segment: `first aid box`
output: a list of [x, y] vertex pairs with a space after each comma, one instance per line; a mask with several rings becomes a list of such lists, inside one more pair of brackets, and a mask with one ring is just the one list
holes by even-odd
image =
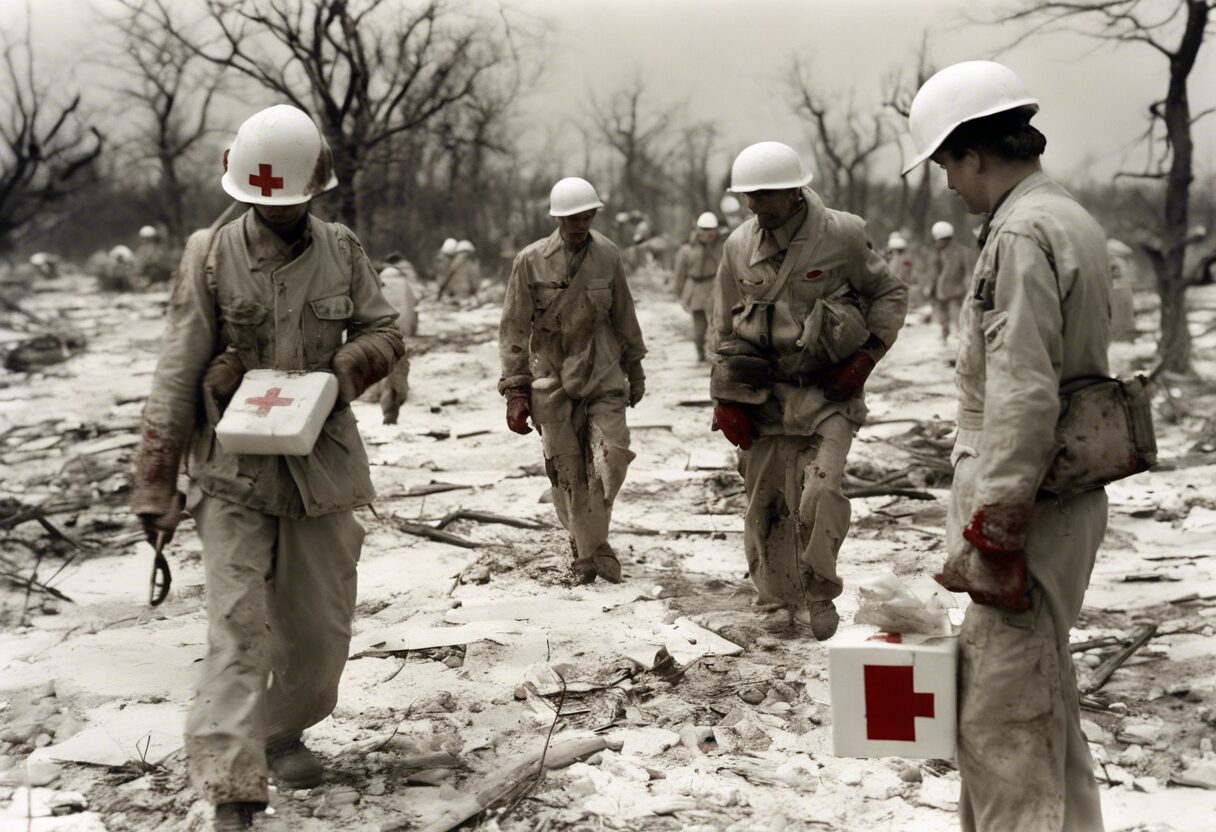
[[289, 372], [261, 369], [246, 372], [239, 387], [216, 428], [216, 437], [226, 452], [241, 454], [302, 456], [310, 453], [337, 399], [339, 385], [335, 376], [327, 372]]
[[893, 756], [916, 759], [949, 759], [954, 756], [956, 739], [957, 637], [888, 634], [868, 627], [839, 632], [828, 644], [833, 754], [845, 757], [882, 757]]

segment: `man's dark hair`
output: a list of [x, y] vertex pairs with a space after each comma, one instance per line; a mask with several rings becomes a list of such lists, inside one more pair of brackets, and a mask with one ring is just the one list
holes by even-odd
[[953, 130], [938, 149], [937, 153], [945, 153], [956, 159], [963, 157], [968, 150], [988, 153], [1010, 161], [1036, 160], [1045, 151], [1046, 137], [1029, 123], [1036, 111], [1033, 107], [1025, 106], [964, 122]]

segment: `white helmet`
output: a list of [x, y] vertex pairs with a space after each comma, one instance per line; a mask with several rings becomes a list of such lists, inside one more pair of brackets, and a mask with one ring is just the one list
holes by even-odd
[[935, 241], [954, 237], [955, 231], [953, 225], [945, 221], [938, 221], [933, 224], [931, 228], [931, 235]]
[[729, 215], [741, 212], [741, 206], [739, 200], [734, 196], [730, 194], [726, 194], [721, 198], [719, 207], [723, 214]]
[[567, 217], [603, 207], [604, 203], [600, 199], [594, 187], [587, 180], [576, 177], [567, 177], [558, 181], [552, 188], [550, 194], [550, 215], [556, 217]]
[[458, 241], [454, 238], [446, 238], [443, 243], [440, 249], [440, 253], [449, 256], [457, 252], [458, 246]]
[[472, 253], [476, 251], [475, 246], [470, 240], [461, 240], [457, 245], [455, 251], [458, 253], [463, 252]]
[[142, 239], [155, 239], [158, 235], [158, 231], [154, 226], [146, 225], [139, 229], [138, 236]]
[[714, 229], [718, 228], [719, 224], [717, 216], [712, 212], [706, 212], [702, 213], [698, 218], [695, 225], [699, 229]]
[[29, 261], [30, 265], [37, 267], [41, 267], [47, 264], [49, 259], [47, 254], [44, 252], [36, 252], [30, 256]]
[[304, 203], [337, 185], [330, 150], [312, 119], [304, 112], [290, 105], [277, 105], [258, 112], [242, 124], [231, 146], [225, 153], [225, 172], [221, 185], [229, 195], [240, 202], [267, 205], [295, 205]]
[[133, 253], [129, 247], [120, 244], [110, 250], [109, 255], [111, 259], [121, 262], [128, 261], [133, 259]]
[[730, 190], [736, 193], [745, 193], [762, 190], [798, 188], [809, 184], [813, 177], [804, 167], [801, 159], [793, 149], [779, 142], [767, 141], [751, 145], [739, 153], [732, 165]]
[[907, 241], [897, 232], [893, 232], [888, 236], [887, 248], [891, 250], [901, 251], [907, 249]]
[[1133, 257], [1133, 251], [1127, 244], [1117, 239], [1108, 239], [1106, 244], [1108, 255], [1115, 257]]
[[619, 225], [627, 224], [630, 220], [630, 215], [626, 212], [621, 211], [617, 213], [614, 218], [615, 223]]
[[906, 174], [930, 157], [956, 128], [965, 122], [1025, 106], [1038, 110], [1038, 101], [1029, 95], [1021, 79], [1008, 67], [992, 61], [965, 61], [942, 69], [925, 82], [915, 96], [909, 112], [909, 124], [915, 155], [901, 173]]

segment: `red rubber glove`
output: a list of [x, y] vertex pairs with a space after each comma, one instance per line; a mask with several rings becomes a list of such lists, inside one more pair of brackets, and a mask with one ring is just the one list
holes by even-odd
[[517, 434], [525, 435], [533, 431], [528, 423], [530, 412], [529, 403], [527, 395], [522, 393], [514, 393], [508, 397], [506, 418], [509, 429]]
[[974, 548], [949, 558], [942, 573], [936, 576], [937, 581], [952, 591], [966, 591], [976, 603], [1003, 606], [1015, 609], [1028, 609], [1030, 602], [1027, 596], [1027, 572], [1024, 548], [1031, 507], [1019, 505], [989, 504], [978, 510], [962, 533], [965, 540]]
[[745, 411], [733, 405], [719, 403], [715, 405], [711, 430], [722, 432], [729, 442], [743, 450], [750, 449], [752, 435], [749, 417]]
[[834, 402], [842, 402], [852, 398], [860, 391], [876, 364], [875, 360], [867, 351], [858, 351], [845, 361], [827, 370], [819, 385], [824, 389], [825, 399]]

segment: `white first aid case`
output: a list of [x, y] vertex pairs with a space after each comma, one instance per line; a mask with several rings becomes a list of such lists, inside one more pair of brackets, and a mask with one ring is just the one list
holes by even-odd
[[225, 451], [238, 454], [303, 456], [310, 453], [337, 399], [339, 386], [335, 376], [327, 372], [288, 372], [262, 369], [246, 371], [239, 387], [216, 428], [216, 436]]
[[951, 759], [955, 754], [957, 711], [957, 637], [888, 634], [869, 628], [842, 631], [828, 643], [833, 754], [844, 757], [900, 757], [914, 759]]

